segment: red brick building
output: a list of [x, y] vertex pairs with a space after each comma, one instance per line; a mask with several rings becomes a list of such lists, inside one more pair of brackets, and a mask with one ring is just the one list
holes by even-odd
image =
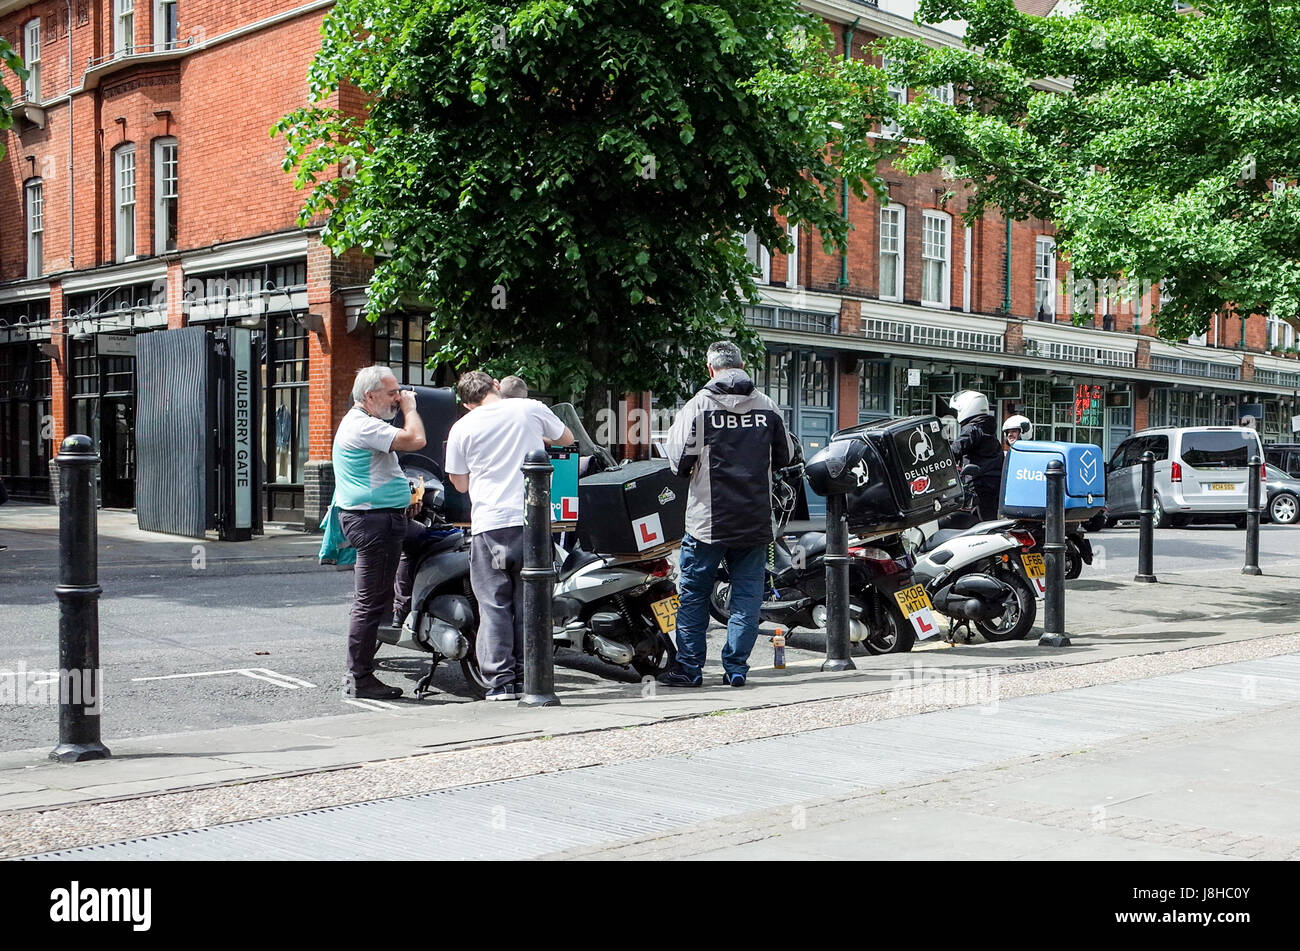
[[[104, 506], [132, 506], [135, 481], [134, 420], [139, 401], [160, 396], [136, 392], [135, 343], [139, 334], [185, 326], [244, 326], [258, 332], [264, 413], [258, 434], [265, 462], [264, 517], [314, 527], [330, 492], [329, 446], [357, 366], [388, 362], [406, 382], [432, 382], [418, 316], [390, 316], [373, 325], [358, 317], [371, 264], [359, 255], [334, 256], [295, 221], [302, 199], [281, 167], [283, 143], [268, 134], [275, 120], [306, 101], [305, 77], [330, 0], [0, 0], [0, 32], [35, 68], [27, 84], [5, 76], [18, 104], [0, 170], [0, 370], [0, 474], [18, 497], [49, 498], [51, 449], [70, 431], [92, 433], [102, 450], [101, 495]], [[787, 411], [806, 448], [815, 449], [833, 430], [866, 419], [930, 408], [932, 396], [974, 386], [1002, 398], [1000, 412], [1024, 411], [1055, 436], [1115, 445], [1118, 435], [1151, 422], [1235, 422], [1242, 402], [1264, 403], [1266, 439], [1289, 437], [1300, 364], [1262, 351], [1295, 343], [1287, 328], [1269, 327], [1263, 319], [1221, 318], [1204, 341], [1175, 344], [1153, 340], [1148, 320], [1158, 292], [1141, 295], [1136, 306], [1098, 288], [1086, 326], [1073, 326], [1048, 225], [986, 217], [969, 230], [961, 222], [962, 201], [940, 203], [950, 184], [937, 175], [912, 178], [886, 170], [891, 203], [849, 201], [849, 253], [827, 256], [814, 236], [800, 232], [794, 256], [751, 249], [763, 282], [763, 305], [750, 311], [770, 347], [758, 380]], [[960, 43], [956, 34], [912, 23], [910, 0], [805, 0], [857, 57], [880, 35], [912, 35], [936, 45]], [[1075, 400], [1084, 385], [1097, 405], [1078, 417]]]

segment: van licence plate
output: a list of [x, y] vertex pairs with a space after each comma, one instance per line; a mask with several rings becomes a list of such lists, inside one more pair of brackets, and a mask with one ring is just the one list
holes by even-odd
[[1230, 483], [1211, 483], [1208, 488], [1212, 491], [1235, 491], [1237, 485]]

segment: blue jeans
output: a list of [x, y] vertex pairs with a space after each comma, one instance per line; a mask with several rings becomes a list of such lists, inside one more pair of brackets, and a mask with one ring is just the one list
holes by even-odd
[[706, 657], [706, 632], [709, 621], [709, 596], [723, 558], [727, 562], [731, 587], [731, 611], [727, 627], [727, 640], [721, 655], [725, 673], [746, 676], [749, 669], [747, 661], [757, 638], [768, 545], [733, 548], [699, 541], [688, 534], [681, 544], [679, 606], [676, 630], [677, 662], [688, 677], [700, 676]]

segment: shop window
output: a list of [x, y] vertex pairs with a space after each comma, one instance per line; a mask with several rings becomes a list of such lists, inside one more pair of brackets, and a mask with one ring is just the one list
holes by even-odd
[[288, 314], [270, 315], [268, 320], [269, 344], [269, 372], [268, 415], [273, 443], [267, 481], [282, 484], [302, 484], [308, 453], [309, 402], [308, 398], [309, 364], [308, 333]]
[[859, 373], [859, 412], [886, 416], [890, 415], [890, 366], [888, 362], [876, 361], [863, 361]]

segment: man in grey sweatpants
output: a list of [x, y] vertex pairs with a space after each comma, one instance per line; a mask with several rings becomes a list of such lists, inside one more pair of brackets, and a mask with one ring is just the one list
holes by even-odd
[[522, 667], [522, 570], [525, 480], [521, 468], [526, 454], [549, 443], [573, 444], [573, 433], [542, 403], [529, 399], [502, 399], [498, 382], [482, 371], [464, 373], [457, 384], [457, 395], [469, 412], [455, 423], [448, 434], [445, 469], [454, 488], [470, 495], [472, 532], [470, 581], [480, 613], [476, 650], [480, 668], [488, 687], [487, 700], [513, 700], [521, 693]]

